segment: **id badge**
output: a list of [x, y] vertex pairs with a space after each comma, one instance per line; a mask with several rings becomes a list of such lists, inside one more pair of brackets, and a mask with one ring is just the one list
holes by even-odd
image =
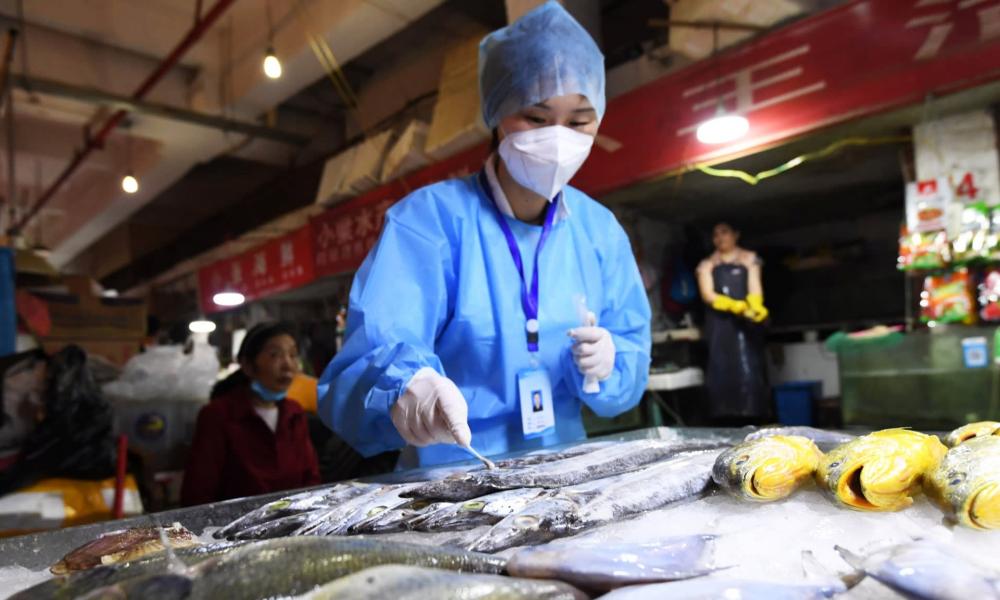
[[544, 369], [536, 368], [521, 370], [517, 376], [518, 391], [523, 433], [526, 439], [538, 437], [554, 428], [555, 422], [551, 384], [548, 374]]

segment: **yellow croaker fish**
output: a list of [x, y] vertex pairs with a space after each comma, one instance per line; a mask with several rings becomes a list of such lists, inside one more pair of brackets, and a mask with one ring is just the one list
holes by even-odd
[[982, 421], [969, 424], [958, 428], [951, 432], [945, 439], [946, 446], [955, 447], [971, 439], [986, 436], [1000, 436], [1000, 422], [992, 421]]
[[837, 447], [825, 456], [816, 472], [816, 478], [821, 488], [832, 494], [837, 501], [851, 508], [869, 511], [898, 511], [913, 504], [912, 495], [920, 490], [924, 476], [938, 465], [947, 450], [937, 437], [901, 428], [874, 432]]
[[969, 527], [980, 529], [1000, 529], [1000, 436], [990, 435], [969, 440], [950, 450], [937, 467], [926, 478], [925, 487], [929, 497], [958, 522]]
[[713, 479], [721, 487], [734, 496], [754, 501], [768, 502], [787, 497], [811, 477], [816, 470], [823, 455], [814, 442], [806, 437], [775, 435], [741, 443], [723, 452], [716, 461], [713, 470]]

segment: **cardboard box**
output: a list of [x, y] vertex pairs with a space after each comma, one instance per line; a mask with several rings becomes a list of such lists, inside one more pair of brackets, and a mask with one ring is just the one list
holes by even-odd
[[[751, 0], [682, 0], [671, 3], [670, 18], [678, 21], [707, 22], [719, 21], [769, 27], [783, 20], [801, 13], [803, 9], [791, 0], [771, 0], [767, 2], [755, 2]], [[669, 35], [669, 46], [672, 51], [679, 53], [692, 60], [698, 60], [709, 57], [712, 53], [750, 38], [756, 34], [746, 30], [720, 28], [717, 33], [717, 48], [714, 31], [708, 27], [696, 28], [692, 27], [676, 26], [671, 28]]]
[[385, 153], [393, 137], [393, 131], [387, 131], [368, 138], [331, 158], [326, 162], [315, 202], [324, 206], [332, 206], [348, 198], [358, 195], [375, 187], [380, 181]]
[[447, 52], [444, 59], [437, 100], [434, 107], [432, 120], [427, 136], [426, 153], [436, 160], [442, 160], [489, 138], [489, 133], [482, 120], [478, 84], [478, 58], [479, 44], [486, 32], [484, 31], [462, 41]]
[[113, 340], [128, 339], [141, 340], [145, 335], [147, 324], [147, 308], [144, 300], [83, 297], [67, 294], [35, 294], [45, 302], [49, 312], [52, 325], [48, 338], [100, 340], [104, 339]]
[[424, 167], [430, 164], [433, 160], [425, 152], [428, 128], [427, 123], [417, 120], [413, 120], [405, 128], [396, 142], [387, 153], [383, 166], [381, 178], [382, 182], [387, 182]]

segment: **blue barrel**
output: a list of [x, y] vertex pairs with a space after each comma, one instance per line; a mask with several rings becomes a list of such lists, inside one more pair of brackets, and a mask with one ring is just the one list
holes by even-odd
[[783, 425], [802, 425], [811, 426], [814, 422], [814, 405], [822, 397], [822, 382], [816, 381], [787, 382], [773, 387], [778, 420]]

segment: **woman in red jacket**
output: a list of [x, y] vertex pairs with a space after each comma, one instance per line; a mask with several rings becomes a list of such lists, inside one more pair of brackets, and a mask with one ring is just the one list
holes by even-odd
[[182, 503], [187, 506], [320, 484], [317, 456], [310, 440], [306, 416], [301, 407], [294, 399], [286, 398], [286, 393], [300, 367], [298, 351], [293, 328], [286, 323], [269, 323], [254, 327], [245, 338], [240, 353], [240, 365], [248, 379], [216, 398], [200, 411], [182, 490]]

